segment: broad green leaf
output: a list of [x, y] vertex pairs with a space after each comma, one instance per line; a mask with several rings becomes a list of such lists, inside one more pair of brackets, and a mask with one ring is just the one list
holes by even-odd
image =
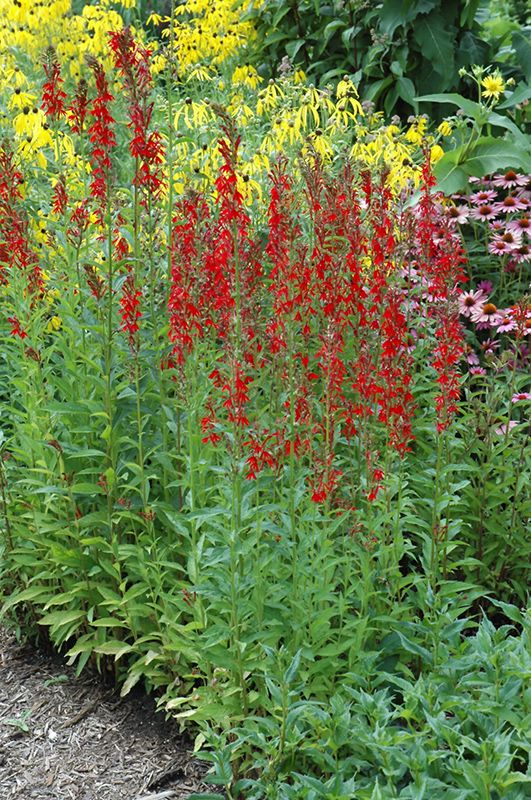
[[525, 76], [530, 77], [531, 75], [531, 46], [529, 34], [526, 35], [523, 30], [518, 30], [513, 33], [512, 40], [512, 44], [518, 57], [518, 62]]
[[285, 683], [289, 684], [293, 683], [297, 675], [300, 664], [302, 651], [299, 649], [295, 655], [290, 665], [286, 671], [284, 675], [284, 679]]
[[468, 184], [469, 173], [458, 162], [461, 151], [460, 149], [446, 152], [436, 164], [434, 170], [434, 174], [437, 180], [439, 189], [449, 195], [454, 193], [466, 187]]
[[491, 112], [487, 118], [487, 122], [496, 126], [501, 127], [513, 133], [514, 139], [522, 146], [524, 150], [529, 150], [531, 146], [531, 141], [529, 137], [521, 131], [519, 127], [510, 119], [507, 116], [499, 114], [495, 112]]
[[531, 98], [531, 87], [529, 84], [519, 83], [512, 93], [506, 93], [506, 99], [496, 107], [497, 111], [510, 108]]
[[380, 30], [392, 37], [397, 28], [401, 26], [406, 26], [419, 15], [428, 13], [437, 7], [439, 0], [419, 0], [413, 3], [409, 2], [406, 3], [402, 0], [384, 0], [379, 15]]
[[416, 101], [422, 102], [445, 103], [458, 106], [460, 108], [469, 116], [475, 119], [482, 113], [482, 107], [477, 103], [464, 97], [457, 93], [434, 93], [415, 97]]
[[423, 17], [417, 21], [413, 27], [413, 36], [420, 48], [423, 57], [429, 60], [433, 68], [441, 77], [441, 83], [451, 83], [453, 77], [454, 69], [455, 27], [446, 27], [443, 19], [438, 14], [431, 14], [427, 17]]
[[126, 628], [128, 627], [127, 623], [114, 617], [102, 617], [95, 620], [90, 624], [95, 627], [119, 627]]
[[463, 166], [468, 173], [479, 177], [494, 172], [506, 169], [510, 167], [527, 171], [531, 171], [531, 156], [515, 143], [492, 137], [481, 137], [477, 142], [472, 151], [467, 157]]

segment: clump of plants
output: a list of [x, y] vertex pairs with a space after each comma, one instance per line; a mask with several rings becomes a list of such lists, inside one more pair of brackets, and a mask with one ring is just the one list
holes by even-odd
[[[0, 145], [0, 376], [5, 412], [0, 440], [0, 583], [3, 618], [23, 635], [42, 631], [76, 668], [111, 666], [125, 695], [140, 681], [179, 723], [195, 725], [196, 744], [213, 763], [212, 780], [231, 797], [411, 797], [444, 791], [450, 797], [523, 797], [529, 751], [525, 738], [528, 620], [525, 616], [529, 461], [525, 351], [529, 317], [523, 277], [506, 264], [526, 262], [522, 222], [529, 191], [520, 173], [497, 175], [477, 192], [501, 191], [499, 197], [444, 197], [433, 175], [435, 138], [421, 118], [405, 128], [382, 125], [373, 109], [353, 145], [348, 128], [362, 110], [352, 83], [341, 80], [335, 101], [311, 93], [301, 107], [327, 114], [337, 154], [319, 146], [317, 129], [296, 149], [288, 131], [277, 151], [248, 169], [263, 132], [260, 122], [237, 126], [232, 88], [226, 104], [184, 95], [170, 64], [161, 86], [151, 49], [127, 27], [111, 32], [105, 62], [91, 55], [83, 79], [70, 84], [54, 49], [47, 49], [42, 67], [37, 164], [14, 131]], [[482, 204], [492, 200], [507, 219], [478, 261]], [[295, 108], [294, 78], [258, 95], [263, 107], [281, 95]], [[483, 337], [509, 333], [504, 357], [490, 363]], [[498, 240], [511, 248], [498, 276], [487, 275]], [[497, 292], [508, 322], [488, 307]], [[457, 224], [471, 218], [475, 226], [463, 236]], [[517, 203], [518, 214], [505, 214], [509, 197]], [[190, 152], [206, 161], [184, 164]]]

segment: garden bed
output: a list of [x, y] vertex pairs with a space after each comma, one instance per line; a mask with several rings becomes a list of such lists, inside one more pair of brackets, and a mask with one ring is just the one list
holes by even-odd
[[179, 735], [177, 728], [154, 711], [153, 702], [141, 695], [133, 700], [121, 698], [96, 675], [84, 674], [79, 677], [59, 659], [51, 659], [29, 644], [20, 645], [11, 634], [0, 628], [0, 797], [29, 800], [152, 800], [187, 798], [191, 793], [205, 788], [201, 781], [205, 769], [190, 755], [190, 742]]

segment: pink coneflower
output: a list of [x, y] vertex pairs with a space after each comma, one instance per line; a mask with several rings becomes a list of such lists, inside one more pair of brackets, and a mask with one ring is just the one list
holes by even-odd
[[454, 206], [447, 207], [446, 211], [446, 215], [451, 222], [458, 224], [464, 224], [468, 219], [470, 212], [469, 208], [465, 205]]
[[506, 230], [506, 222], [501, 220], [495, 219], [489, 223], [489, 227], [492, 232], [496, 234], [500, 234], [501, 232]]
[[479, 220], [490, 220], [495, 218], [497, 214], [495, 207], [489, 204], [484, 204], [479, 206], [472, 209], [470, 214], [472, 218]]
[[521, 245], [522, 241], [522, 234], [519, 232], [506, 229], [504, 233], [498, 234], [493, 238], [496, 240], [501, 240], [509, 245], [513, 247], [517, 247]]
[[481, 324], [483, 328], [494, 326], [499, 324], [501, 316], [495, 304], [490, 302], [483, 304], [478, 304], [478, 306], [474, 308], [470, 315], [473, 322], [477, 324]]
[[521, 392], [519, 393], [515, 393], [512, 397], [510, 402], [515, 403], [523, 401], [531, 400], [531, 393], [527, 392]]
[[499, 340], [493, 340], [489, 338], [482, 343], [481, 347], [485, 355], [494, 355], [495, 350], [499, 348]]
[[509, 213], [526, 209], [528, 203], [524, 198], [509, 194], [502, 201], [494, 204], [494, 208], [496, 212]]
[[528, 176], [516, 173], [512, 170], [508, 170], [504, 175], [494, 175], [492, 183], [494, 185], [506, 189], [510, 189], [516, 187], [521, 187], [526, 186], [528, 180]]
[[503, 241], [503, 239], [497, 237], [489, 243], [488, 248], [489, 252], [495, 255], [504, 255], [512, 252], [513, 248], [509, 243]]
[[485, 368], [478, 366], [474, 366], [469, 369], [469, 374], [472, 375], [482, 375], [482, 376], [487, 374]]
[[480, 290], [470, 291], [459, 295], [458, 300], [459, 313], [467, 318], [470, 317], [475, 310], [482, 307], [487, 299], [486, 295]]
[[491, 293], [493, 289], [493, 285], [491, 281], [484, 280], [479, 282], [477, 286], [477, 290], [482, 292], [487, 298]]
[[514, 259], [517, 263], [524, 262], [531, 260], [531, 248], [529, 244], [524, 243], [517, 247], [512, 249], [512, 255]]
[[516, 329], [516, 324], [510, 313], [510, 310], [506, 310], [501, 318], [501, 321], [497, 328], [497, 333], [506, 333], [511, 332]]
[[490, 190], [482, 190], [470, 195], [469, 200], [475, 205], [481, 206], [489, 203], [497, 198], [497, 194], [496, 191]]
[[507, 230], [510, 230], [511, 232], [523, 234], [524, 232], [531, 236], [531, 216], [525, 215], [518, 219], [513, 219], [507, 223]]
[[515, 427], [518, 426], [518, 422], [514, 421], [513, 419], [508, 422], [501, 425], [494, 430], [497, 435], [505, 435]]
[[477, 354], [470, 345], [466, 345], [466, 360], [469, 366], [478, 366], [480, 362], [479, 363], [479, 358]]

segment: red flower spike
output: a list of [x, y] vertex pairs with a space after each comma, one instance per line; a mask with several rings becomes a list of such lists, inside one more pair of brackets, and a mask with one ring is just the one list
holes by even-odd
[[48, 118], [53, 121], [65, 116], [65, 108], [64, 101], [68, 98], [62, 87], [64, 81], [62, 77], [57, 55], [53, 47], [49, 47], [46, 51], [43, 63], [46, 79], [42, 91], [42, 107]]

